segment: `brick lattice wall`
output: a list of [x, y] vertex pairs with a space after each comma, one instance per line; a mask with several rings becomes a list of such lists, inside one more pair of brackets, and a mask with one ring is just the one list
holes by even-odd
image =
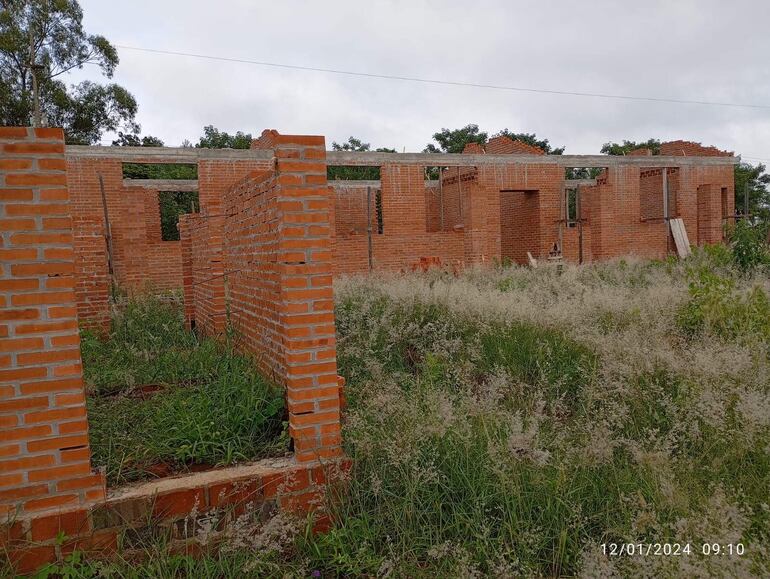
[[59, 129], [0, 128], [0, 256], [0, 404], [0, 513], [21, 516], [51, 508], [85, 504], [104, 498], [103, 478], [91, 468], [75, 296], [73, 236], [65, 169], [63, 132]]

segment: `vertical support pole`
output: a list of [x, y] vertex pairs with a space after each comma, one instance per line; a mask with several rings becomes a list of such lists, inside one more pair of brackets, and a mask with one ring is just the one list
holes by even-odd
[[669, 208], [669, 197], [667, 175], [667, 168], [662, 168], [663, 208], [663, 213], [665, 225], [666, 236], [667, 254], [670, 250], [670, 242], [671, 234]]
[[368, 262], [370, 273], [373, 269], [373, 257], [372, 234], [372, 226], [371, 197], [371, 187], [367, 185], [367, 229], [368, 251]]
[[108, 213], [108, 209], [106, 196], [103, 177], [100, 172], [98, 176], [99, 181], [101, 197], [103, 208], [105, 227], [105, 235], [107, 247], [108, 266], [109, 274], [114, 284], [113, 244], [111, 232], [111, 227]]
[[464, 222], [463, 201], [462, 193], [461, 174], [461, 167], [457, 165], [458, 187], [458, 191], [459, 213], [460, 217]]
[[445, 227], [444, 208], [443, 186], [442, 179], [442, 168], [438, 167], [439, 190], [440, 204], [440, 229], [443, 233]]
[[578, 184], [576, 187], [575, 199], [576, 201], [575, 218], [577, 222], [578, 232], [578, 252], [579, 264], [583, 264], [583, 224], [581, 212], [581, 200], [580, 187]]
[[564, 229], [569, 219], [569, 190], [563, 187], [562, 192], [562, 202], [560, 205], [560, 212], [558, 228], [558, 248], [561, 255], [563, 255], [563, 239]]

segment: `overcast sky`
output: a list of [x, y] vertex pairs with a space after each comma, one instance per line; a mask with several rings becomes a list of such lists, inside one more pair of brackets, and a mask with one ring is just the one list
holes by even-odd
[[[154, 0], [81, 0], [87, 32], [105, 35], [114, 44], [332, 69], [554, 90], [770, 105], [770, 1], [726, 0], [565, 1], [443, 0], [342, 1]], [[506, 127], [517, 132], [533, 132], [574, 154], [597, 153], [606, 140], [661, 138], [696, 140], [750, 156], [770, 159], [770, 110], [626, 101], [434, 85], [273, 68], [119, 49], [121, 61], [114, 78], [136, 96], [143, 133], [158, 136], [170, 147], [187, 138], [195, 142], [207, 123], [230, 132], [241, 130], [257, 135], [266, 127], [285, 133], [324, 134], [328, 144], [354, 135], [377, 146], [420, 152], [436, 130], [475, 123], [491, 134]], [[88, 67], [71, 79], [96, 76], [95, 67]]]

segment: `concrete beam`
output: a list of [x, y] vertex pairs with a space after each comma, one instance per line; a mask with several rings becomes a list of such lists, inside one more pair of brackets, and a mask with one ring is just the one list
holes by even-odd
[[[370, 187], [373, 189], [381, 189], [381, 180], [331, 180], [327, 183], [336, 189], [338, 188], [342, 189], [349, 188], [361, 188]], [[439, 180], [425, 180], [425, 187], [439, 187]]]
[[371, 187], [378, 190], [381, 186], [381, 180], [329, 180], [327, 184], [335, 188], [345, 189], [346, 188], [360, 188]]
[[195, 191], [199, 190], [198, 180], [166, 179], [123, 179], [123, 186], [127, 188], [139, 188], [160, 191], [178, 191], [182, 192]]
[[[655, 167], [734, 165], [740, 163], [740, 157], [633, 156], [585, 155], [518, 155], [402, 153], [327, 151], [327, 164], [333, 166], [380, 166], [388, 164], [431, 166], [468, 166], [514, 164], [538, 164], [577, 168], [588, 167], [610, 167], [622, 165], [628, 166]], [[124, 147], [80, 146], [71, 145], [66, 148], [67, 157], [97, 157], [116, 158], [128, 162], [177, 163], [194, 163], [200, 159], [270, 159], [274, 157], [271, 150], [251, 149], [220, 149], [157, 147]]]
[[140, 147], [92, 146], [68, 145], [65, 150], [66, 157], [90, 157], [119, 159], [125, 162], [150, 163], [196, 163], [199, 159], [246, 160], [264, 160], [273, 158], [273, 150], [255, 149], [215, 149], [188, 147]]
[[593, 186], [597, 184], [597, 179], [566, 179], [564, 183], [565, 189], [573, 189], [579, 186]]
[[399, 153], [327, 151], [327, 164], [334, 166], [379, 166], [390, 164], [433, 166], [470, 166], [516, 164], [531, 164], [556, 165], [569, 168], [597, 167], [602, 168], [622, 165], [648, 167], [671, 167], [693, 165], [707, 166], [720, 165], [734, 165], [740, 162], [740, 157], [694, 157], [672, 156], [654, 156], [648, 157], [634, 156], [586, 155], [513, 155], [467, 154]]

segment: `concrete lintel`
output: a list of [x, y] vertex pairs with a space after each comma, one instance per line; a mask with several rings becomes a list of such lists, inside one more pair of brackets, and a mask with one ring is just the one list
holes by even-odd
[[467, 154], [399, 153], [327, 151], [327, 164], [335, 166], [380, 166], [390, 164], [433, 166], [466, 166], [520, 164], [530, 164], [553, 165], [576, 168], [591, 167], [610, 167], [623, 165], [630, 166], [655, 167], [734, 165], [740, 162], [740, 157], [730, 157], [636, 156], [584, 155], [513, 155]]
[[329, 180], [327, 184], [335, 188], [366, 188], [364, 187], [381, 188], [381, 180]]
[[71, 158], [88, 157], [119, 159], [125, 162], [156, 163], [195, 163], [201, 159], [244, 160], [268, 160], [273, 158], [273, 151], [260, 149], [215, 149], [188, 147], [136, 147], [68, 145], [65, 150], [66, 156]]
[[[381, 180], [329, 180], [328, 184], [336, 189], [337, 188], [343, 189], [348, 188], [361, 188], [370, 187], [374, 189], [381, 189]], [[439, 180], [425, 180], [424, 182], [426, 187], [439, 187]]]
[[198, 180], [166, 179], [123, 179], [123, 186], [127, 188], [140, 188], [161, 191], [179, 191], [183, 192], [194, 191], [198, 191], [199, 187]]
[[598, 183], [596, 179], [566, 179], [564, 183], [565, 189], [573, 189], [579, 186], [594, 186]]

